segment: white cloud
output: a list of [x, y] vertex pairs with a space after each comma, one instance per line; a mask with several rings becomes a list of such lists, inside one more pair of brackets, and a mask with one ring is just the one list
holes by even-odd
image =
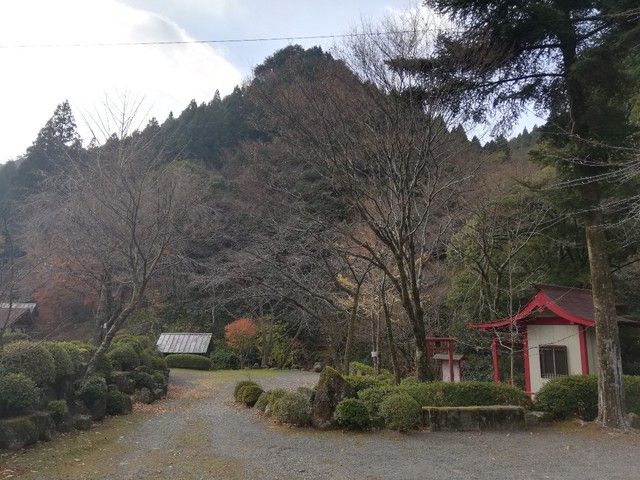
[[82, 45], [161, 41], [187, 41], [191, 39], [183, 29], [164, 17], [111, 0], [22, 0], [0, 4], [0, 46], [32, 45], [30, 48], [0, 48], [0, 64], [4, 73], [0, 89], [0, 104], [3, 110], [0, 116], [0, 163], [24, 152], [52, 113], [56, 105], [66, 99], [70, 101], [79, 124], [82, 111], [92, 110], [108, 92], [127, 91], [146, 98], [146, 103], [151, 106], [150, 114], [162, 121], [171, 110], [178, 114], [192, 98], [199, 102], [210, 100], [218, 88], [223, 96], [242, 80], [241, 72], [225, 59], [222, 53], [209, 45], [199, 44], [182, 45], [86, 46], [48, 48], [43, 45]]

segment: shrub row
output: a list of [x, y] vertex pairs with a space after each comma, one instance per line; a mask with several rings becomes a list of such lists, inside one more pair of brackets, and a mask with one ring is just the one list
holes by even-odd
[[181, 368], [203, 370], [209, 370], [210, 366], [210, 361], [206, 357], [193, 354], [172, 354], [166, 356], [165, 359], [168, 367], [173, 368]]
[[[598, 415], [598, 400], [597, 379], [596, 375], [572, 375], [570, 376], [563, 376], [549, 381], [542, 386], [535, 398], [535, 409], [549, 413], [554, 419], [566, 419], [574, 416], [586, 421], [593, 421]], [[640, 377], [634, 376], [624, 376], [626, 404], [627, 411], [640, 414]]]

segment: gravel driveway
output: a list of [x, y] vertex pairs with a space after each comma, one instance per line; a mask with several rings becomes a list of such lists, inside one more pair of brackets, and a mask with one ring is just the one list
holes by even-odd
[[581, 479], [640, 479], [640, 435], [608, 433], [592, 425], [565, 424], [559, 427], [515, 433], [495, 432], [434, 433], [422, 432], [403, 434], [387, 431], [371, 433], [327, 432], [277, 426], [248, 409], [231, 404], [232, 389], [236, 381], [250, 377], [265, 388], [310, 386], [316, 383], [318, 375], [307, 372], [205, 372], [173, 370], [170, 398], [138, 410], [132, 415], [109, 419], [88, 432], [72, 434], [24, 451], [0, 456], [0, 478], [51, 479], [73, 478], [110, 479], [332, 479]]

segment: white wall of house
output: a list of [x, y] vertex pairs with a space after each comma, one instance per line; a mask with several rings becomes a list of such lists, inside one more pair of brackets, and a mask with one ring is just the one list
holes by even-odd
[[568, 369], [570, 374], [582, 374], [579, 335], [579, 327], [576, 325], [528, 325], [527, 332], [529, 352], [529, 361], [531, 388], [531, 392], [537, 392], [548, 379], [541, 378], [539, 350], [540, 345], [555, 345], [567, 347], [567, 353]]

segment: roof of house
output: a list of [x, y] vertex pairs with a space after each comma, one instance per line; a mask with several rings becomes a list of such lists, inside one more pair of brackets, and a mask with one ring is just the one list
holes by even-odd
[[22, 320], [33, 322], [32, 314], [36, 307], [36, 303], [0, 303], [0, 328], [8, 328]]
[[[446, 353], [435, 353], [432, 358], [436, 360], [449, 360], [449, 355]], [[462, 354], [455, 353], [453, 354], [452, 355], [452, 360], [455, 361], [460, 361], [460, 360], [464, 359], [464, 355]]]
[[207, 353], [212, 337], [212, 333], [162, 333], [157, 342], [158, 349], [163, 353], [189, 353], [196, 354]]
[[[514, 316], [493, 322], [481, 324], [469, 324], [468, 327], [487, 329], [507, 326], [512, 322], [518, 322], [551, 314], [562, 318], [572, 323], [588, 326], [595, 326], [595, 320], [592, 290], [543, 284], [536, 284], [535, 287], [537, 291], [532, 300]], [[618, 323], [636, 326], [640, 326], [640, 323], [620, 316], [616, 316]]]

